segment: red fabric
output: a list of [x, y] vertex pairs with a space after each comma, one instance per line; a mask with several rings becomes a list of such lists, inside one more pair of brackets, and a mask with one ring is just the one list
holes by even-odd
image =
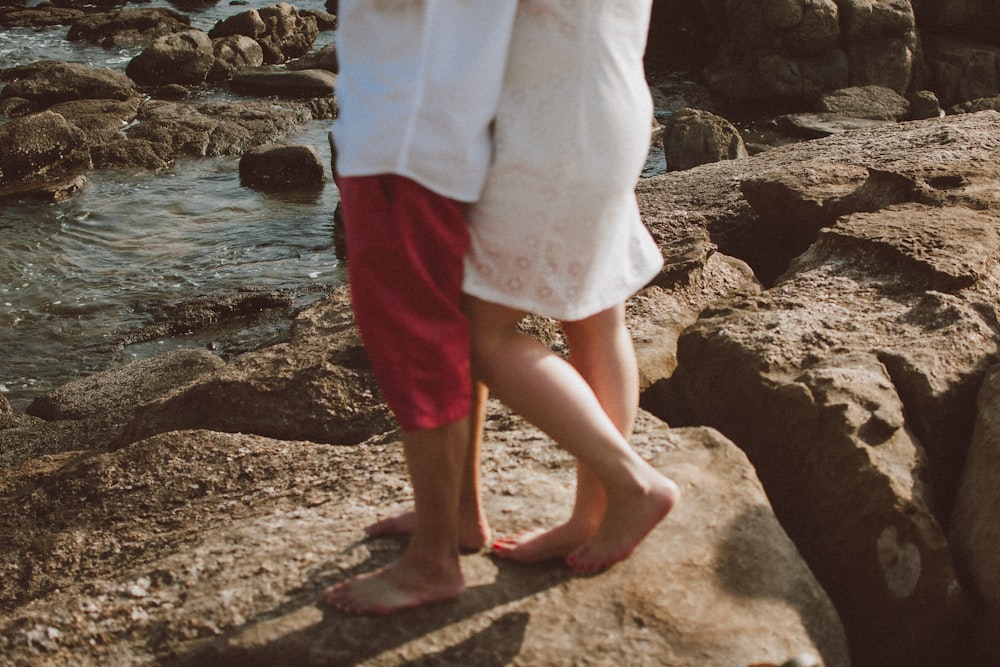
[[347, 264], [355, 318], [384, 397], [405, 431], [432, 429], [451, 423], [467, 415], [471, 407], [471, 374], [469, 356], [469, 325], [460, 305], [464, 256], [470, 244], [465, 214], [466, 204], [435, 194], [409, 178], [393, 175], [338, 177], [347, 246]]

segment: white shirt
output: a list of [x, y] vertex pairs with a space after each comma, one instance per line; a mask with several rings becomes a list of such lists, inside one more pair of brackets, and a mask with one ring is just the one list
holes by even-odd
[[335, 90], [340, 109], [331, 131], [337, 150], [337, 172], [344, 177], [391, 173], [405, 176], [444, 196], [469, 203], [478, 199], [493, 155], [489, 127], [496, 113], [507, 59], [517, 0], [340, 0], [338, 8], [337, 48], [340, 70]]

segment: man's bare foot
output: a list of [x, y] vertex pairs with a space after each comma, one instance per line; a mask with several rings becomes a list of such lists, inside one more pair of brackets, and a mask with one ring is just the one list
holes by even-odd
[[492, 553], [498, 557], [524, 563], [531, 563], [564, 558], [587, 541], [595, 530], [585, 528], [577, 522], [569, 521], [549, 530], [538, 528], [498, 539], [492, 544]]
[[[483, 549], [492, 539], [492, 532], [485, 517], [474, 516], [470, 518], [461, 520], [459, 540], [459, 549], [464, 552], [477, 552]], [[415, 513], [411, 510], [387, 517], [365, 527], [365, 533], [371, 537], [395, 537], [400, 536], [407, 537], [413, 534]]]
[[457, 597], [465, 588], [464, 578], [458, 568], [432, 573], [411, 565], [404, 559], [379, 570], [330, 586], [323, 593], [323, 599], [326, 604], [346, 613], [360, 615], [375, 615], [386, 614]]
[[640, 497], [616, 501], [610, 497], [604, 519], [592, 538], [566, 556], [566, 563], [577, 573], [588, 574], [600, 572], [627, 558], [635, 548], [670, 511], [679, 499], [681, 493], [675, 483], [657, 473], [651, 487]]

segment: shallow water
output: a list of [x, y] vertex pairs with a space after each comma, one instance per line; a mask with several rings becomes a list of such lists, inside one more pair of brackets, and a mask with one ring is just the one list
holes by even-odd
[[[204, 341], [183, 337], [126, 347], [116, 343], [124, 332], [149, 323], [147, 307], [153, 303], [174, 303], [199, 296], [231, 293], [242, 287], [300, 288], [307, 285], [334, 286], [345, 280], [334, 254], [331, 228], [338, 192], [330, 179], [317, 198], [304, 202], [268, 196], [239, 185], [238, 157], [183, 159], [165, 174], [110, 171], [89, 173], [87, 186], [77, 195], [60, 203], [0, 202], [0, 388], [17, 410], [23, 410], [32, 398], [72, 379], [172, 348], [204, 345]], [[123, 70], [138, 50], [112, 51], [64, 39], [69, 27], [0, 30], [0, 67], [4, 68], [45, 59], [60, 59]], [[234, 6], [223, 4], [189, 14], [195, 27], [207, 30], [226, 16], [274, 3], [257, 0]], [[657, 89], [657, 109], [661, 115], [683, 105], [685, 80], [666, 74]], [[328, 166], [327, 121], [310, 122], [286, 140], [313, 145]], [[644, 175], [659, 173], [664, 169], [662, 152], [653, 150]], [[296, 2], [301, 9], [323, 9], [321, 0]], [[332, 42], [332, 33], [321, 33], [316, 47]], [[212, 92], [206, 98], [225, 98], [226, 92]]]

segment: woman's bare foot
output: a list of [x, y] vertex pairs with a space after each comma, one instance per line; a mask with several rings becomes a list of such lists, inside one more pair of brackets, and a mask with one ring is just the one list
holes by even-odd
[[465, 585], [461, 571], [457, 567], [444, 569], [420, 567], [410, 564], [405, 558], [384, 568], [328, 587], [323, 593], [324, 603], [345, 613], [361, 615], [375, 615], [386, 614], [430, 603], [453, 599], [463, 592]]
[[566, 562], [576, 573], [589, 574], [600, 572], [627, 558], [635, 548], [670, 511], [679, 499], [680, 491], [674, 482], [656, 473], [650, 487], [638, 497], [617, 500], [610, 497], [604, 519], [593, 537], [567, 555]]
[[555, 559], [562, 559], [586, 542], [595, 532], [596, 526], [589, 528], [572, 520], [548, 530], [538, 528], [498, 539], [492, 544], [492, 553], [498, 557], [524, 563], [532, 563]]
[[[460, 550], [464, 552], [477, 552], [483, 549], [492, 539], [492, 533], [489, 525], [485, 517], [470, 514], [468, 518], [463, 516], [460, 527], [459, 544]], [[415, 515], [411, 509], [382, 519], [365, 527], [365, 533], [371, 537], [393, 537], [402, 536], [407, 537], [413, 534]]]

